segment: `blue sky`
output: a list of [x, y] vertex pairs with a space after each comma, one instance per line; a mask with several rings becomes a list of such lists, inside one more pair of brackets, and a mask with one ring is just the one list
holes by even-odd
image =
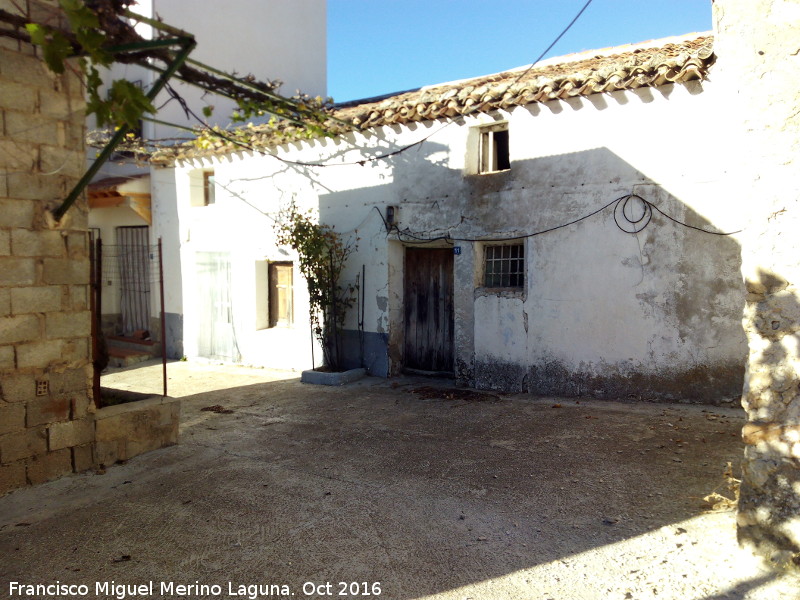
[[[337, 102], [380, 95], [437, 83], [489, 74], [532, 63], [582, 8], [585, 0], [328, 0], [328, 92]], [[551, 51], [548, 57], [711, 29], [711, 0], [594, 0], [579, 20]]]

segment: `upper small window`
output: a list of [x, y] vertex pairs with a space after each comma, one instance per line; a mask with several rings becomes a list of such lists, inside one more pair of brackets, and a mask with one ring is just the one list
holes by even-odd
[[490, 288], [524, 288], [524, 279], [525, 265], [523, 244], [512, 244], [510, 245], [499, 245], [485, 246], [484, 282], [484, 286]]
[[215, 204], [215, 177], [213, 171], [203, 172], [203, 195], [204, 206]]
[[502, 123], [480, 128], [479, 151], [479, 173], [491, 173], [510, 169], [509, 142], [508, 123]]

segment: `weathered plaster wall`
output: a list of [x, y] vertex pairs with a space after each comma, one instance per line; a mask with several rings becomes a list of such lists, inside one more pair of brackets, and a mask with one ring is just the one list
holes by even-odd
[[[713, 81], [625, 92], [516, 108], [509, 112], [465, 118], [461, 124], [423, 123], [381, 128], [372, 134], [285, 145], [276, 150], [281, 159], [326, 163], [325, 167], [299, 167], [271, 157], [240, 154], [224, 159], [215, 169], [229, 185], [222, 205], [195, 213], [213, 214], [214, 236], [201, 233], [197, 218], [181, 219], [182, 235], [196, 246], [250, 244], [244, 232], [256, 222], [264, 224], [253, 232], [268, 253], [269, 217], [260, 216], [292, 201], [318, 209], [320, 217], [357, 247], [343, 279], [354, 285], [364, 271], [366, 351], [364, 361], [375, 374], [396, 373], [402, 368], [404, 244], [415, 240], [387, 234], [382, 216], [389, 205], [396, 206], [399, 228], [422, 238], [442, 236], [479, 240], [523, 235], [575, 220], [626, 194], [637, 193], [672, 216], [694, 226], [719, 231], [739, 230], [743, 223], [738, 206], [719, 191], [728, 165], [703, 142], [721, 136], [726, 124], [718, 117]], [[655, 213], [651, 224], [638, 234], [624, 233], [615, 226], [613, 206], [587, 220], [525, 241], [527, 285], [524, 290], [499, 294], [481, 288], [482, 241], [455, 241], [462, 251], [455, 259], [455, 376], [465, 385], [551, 394], [592, 394], [603, 397], [667, 398], [709, 402], [727, 402], [740, 395], [746, 344], [740, 321], [745, 296], [741, 285], [739, 244], [733, 237], [709, 235], [683, 227]], [[512, 168], [507, 172], [472, 176], [476, 127], [496, 120], [509, 122]], [[388, 159], [360, 164], [365, 158], [393, 151], [431, 134], [425, 143]], [[356, 310], [352, 310], [347, 322], [350, 342], [358, 342]]]
[[[483, 250], [481, 242], [456, 241], [463, 252], [455, 257], [456, 301], [456, 374], [461, 382], [477, 386], [555, 394], [593, 394], [606, 397], [669, 398], [717, 402], [739, 397], [746, 346], [740, 323], [742, 297], [739, 244], [732, 237], [712, 236], [678, 226], [656, 214], [650, 226], [636, 236], [618, 231], [610, 208], [587, 221], [525, 241], [528, 283], [522, 292], [493, 293], [480, 288]], [[376, 291], [374, 302], [368, 293], [366, 322], [369, 330], [388, 332], [390, 371], [402, 365], [402, 250], [387, 248], [383, 224], [373, 206], [399, 205], [399, 225], [424, 238], [440, 235], [476, 239], [522, 235], [571, 221], [633, 191], [673, 216], [698, 227], [730, 232], [743, 225], [736, 207], [716, 187], [728, 167], [701, 143], [689, 143], [673, 129], [677, 121], [697, 140], [717, 135], [724, 125], [715, 116], [713, 83], [695, 83], [515, 109], [494, 117], [509, 121], [512, 167], [508, 173], [468, 176], [472, 127], [491, 120], [483, 116], [435, 133], [424, 145], [378, 164], [319, 168], [313, 173], [320, 185], [321, 218], [343, 231], [358, 230], [359, 252], [353, 259], [353, 273], [366, 264], [368, 288]], [[416, 141], [442, 125], [427, 124], [383, 129], [376, 140], [351, 140], [377, 149], [346, 152], [328, 162], [350, 161]]]
[[745, 453], [738, 520], [740, 541], [752, 543], [776, 562], [792, 561], [800, 566], [800, 348], [800, 265], [798, 261], [797, 234], [799, 223], [797, 182], [800, 174], [800, 95], [796, 89], [800, 74], [800, 4], [786, 0], [716, 0], [715, 5], [715, 47], [718, 57], [716, 77], [728, 100], [727, 111], [730, 116], [731, 141], [723, 147], [735, 173], [731, 180], [731, 197], [747, 205], [748, 227], [742, 234], [742, 269], [748, 293], [743, 323], [750, 346], [743, 400], [749, 421], [744, 430]]
[[[60, 228], [49, 227], [45, 211], [56, 206], [78, 180], [84, 164], [83, 141], [83, 101], [81, 84], [69, 72], [61, 77], [51, 74], [30, 46], [0, 37], [0, 230], [0, 494], [17, 487], [49, 480], [65, 473], [86, 469], [95, 464], [93, 405], [91, 394], [90, 315], [88, 300], [89, 269], [86, 201], [81, 199], [68, 213]], [[2, 0], [0, 7], [13, 12], [27, 4]]]

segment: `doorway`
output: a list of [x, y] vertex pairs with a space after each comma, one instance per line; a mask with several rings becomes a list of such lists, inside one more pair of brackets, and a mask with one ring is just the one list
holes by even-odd
[[148, 331], [150, 327], [150, 311], [151, 293], [149, 227], [145, 226], [125, 226], [116, 228], [116, 234], [119, 257], [118, 261], [120, 284], [119, 290], [120, 296], [120, 309], [123, 336], [131, 336], [137, 331]]
[[404, 318], [405, 328], [403, 365], [406, 370], [430, 373], [443, 373], [452, 374], [454, 370], [454, 351], [453, 252], [452, 248], [414, 248], [406, 247], [405, 252], [404, 289]]
[[198, 302], [198, 356], [224, 361], [239, 362], [240, 356], [235, 335], [231, 289], [231, 265], [229, 255], [225, 253], [197, 252], [196, 257], [196, 267]]

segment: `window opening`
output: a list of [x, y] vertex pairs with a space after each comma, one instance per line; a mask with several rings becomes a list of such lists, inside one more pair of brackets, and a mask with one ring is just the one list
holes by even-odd
[[214, 171], [203, 172], [203, 184], [204, 202], [204, 206], [215, 204], [215, 180]]
[[269, 288], [268, 292], [269, 302], [269, 327], [284, 326], [290, 326], [293, 322], [293, 262], [271, 262], [269, 266]]
[[502, 171], [510, 169], [509, 138], [508, 123], [482, 128], [480, 134], [480, 156], [479, 173], [488, 173]]
[[512, 245], [499, 245], [485, 246], [484, 286], [490, 288], [522, 288], [524, 284], [524, 277], [525, 265], [523, 244], [516, 244]]

